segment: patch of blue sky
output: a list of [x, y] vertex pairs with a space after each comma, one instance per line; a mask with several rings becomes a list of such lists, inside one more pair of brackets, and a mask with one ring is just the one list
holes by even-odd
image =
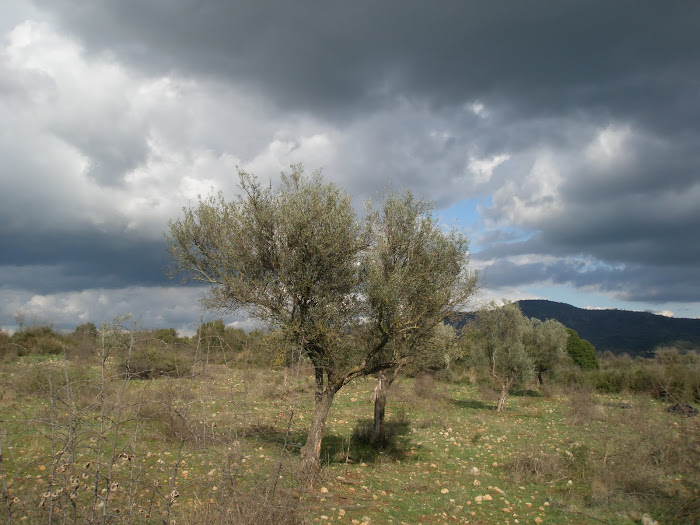
[[455, 226], [459, 228], [475, 228], [480, 222], [480, 218], [478, 208], [480, 204], [483, 205], [485, 199], [477, 198], [461, 200], [448, 208], [436, 210], [441, 222], [449, 227]]
[[463, 232], [470, 240], [470, 248], [473, 253], [495, 242], [523, 242], [532, 236], [533, 232], [509, 226], [501, 226], [495, 229], [489, 228], [483, 223], [480, 211], [492, 206], [491, 196], [483, 196], [478, 198], [465, 199], [456, 203], [449, 207], [436, 210], [441, 224], [447, 229], [455, 227]]

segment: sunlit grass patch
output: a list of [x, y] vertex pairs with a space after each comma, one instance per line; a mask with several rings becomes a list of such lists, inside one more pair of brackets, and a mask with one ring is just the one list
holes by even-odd
[[[664, 412], [664, 404], [646, 397], [555, 391], [547, 397], [511, 396], [507, 409], [498, 414], [476, 385], [435, 382], [427, 399], [415, 395], [414, 379], [400, 379], [388, 398], [386, 424], [395, 426], [395, 450], [370, 447], [367, 441], [373, 408], [370, 398], [375, 383], [369, 378], [349, 385], [339, 393], [329, 415], [322, 452], [324, 468], [320, 482], [309, 492], [297, 480], [299, 449], [304, 440], [313, 404], [313, 378], [294, 368], [238, 369], [214, 364], [187, 377], [124, 381], [123, 377], [102, 378], [97, 364], [80, 370], [63, 361], [54, 361], [50, 391], [32, 387], [0, 398], [2, 453], [3, 505], [17, 521], [26, 515], [29, 522], [45, 522], [49, 512], [67, 521], [88, 522], [105, 512], [111, 522], [151, 523], [169, 519], [184, 523], [242, 523], [278, 519], [280, 523], [369, 522], [374, 523], [525, 523], [635, 523], [645, 511], [663, 523], [692, 523], [698, 513], [700, 434], [698, 418], [685, 418]], [[26, 363], [17, 362], [1, 370], [5, 380], [32, 382]], [[596, 408], [592, 413], [580, 412], [585, 402]], [[244, 513], [251, 505], [260, 512]]]

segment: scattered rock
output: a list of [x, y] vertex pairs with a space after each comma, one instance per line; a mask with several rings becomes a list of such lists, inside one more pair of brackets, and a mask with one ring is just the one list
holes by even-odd
[[688, 417], [695, 416], [698, 414], [698, 410], [691, 405], [687, 403], [680, 403], [667, 407], [666, 412], [673, 413]]
[[642, 520], [642, 525], [659, 525], [657, 521], [653, 519], [650, 515], [645, 513], [642, 517], [641, 522]]

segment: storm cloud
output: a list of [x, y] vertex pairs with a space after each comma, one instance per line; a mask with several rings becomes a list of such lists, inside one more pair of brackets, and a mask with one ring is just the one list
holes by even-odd
[[[15, 309], [33, 310], [70, 327], [66, 309], [78, 318], [121, 314], [120, 308], [144, 315], [144, 324], [182, 325], [200, 314], [191, 288], [177, 288], [162, 271], [168, 262], [162, 234], [184, 206], [213, 189], [236, 192], [236, 166], [275, 182], [289, 164], [300, 162], [349, 189], [358, 205], [387, 187], [407, 187], [435, 202], [439, 215], [456, 218], [472, 240], [472, 263], [481, 269], [486, 296], [539, 297], [593, 306], [674, 311], [700, 317], [700, 254], [696, 230], [700, 222], [700, 19], [697, 2], [620, 1], [448, 2], [248, 2], [35, 0], [0, 7], [0, 159], [0, 325], [10, 327]], [[156, 314], [158, 307], [145, 291], [152, 286], [167, 312], [180, 293], [184, 312], [172, 316]], [[119, 296], [111, 308], [91, 307], [90, 297]]]

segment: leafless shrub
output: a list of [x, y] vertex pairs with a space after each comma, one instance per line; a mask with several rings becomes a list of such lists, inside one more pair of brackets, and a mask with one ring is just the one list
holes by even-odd
[[539, 483], [544, 483], [567, 477], [562, 459], [558, 455], [542, 453], [541, 452], [533, 453], [526, 451], [521, 451], [515, 455], [511, 461], [506, 464], [504, 468], [506, 469], [516, 482], [531, 481]]
[[599, 416], [598, 400], [588, 388], [570, 388], [567, 393], [569, 411], [568, 416], [572, 423], [576, 425], [586, 425], [590, 423]]
[[182, 519], [184, 524], [191, 525], [279, 525], [301, 525], [306, 522], [298, 509], [298, 502], [291, 497], [286, 497], [280, 502], [272, 504], [264, 494], [247, 492], [245, 493], [237, 493], [231, 498], [226, 501], [208, 502], [198, 506]]
[[431, 372], [425, 371], [421, 371], [415, 377], [413, 385], [413, 390], [416, 397], [420, 399], [433, 399], [437, 397], [435, 377]]

